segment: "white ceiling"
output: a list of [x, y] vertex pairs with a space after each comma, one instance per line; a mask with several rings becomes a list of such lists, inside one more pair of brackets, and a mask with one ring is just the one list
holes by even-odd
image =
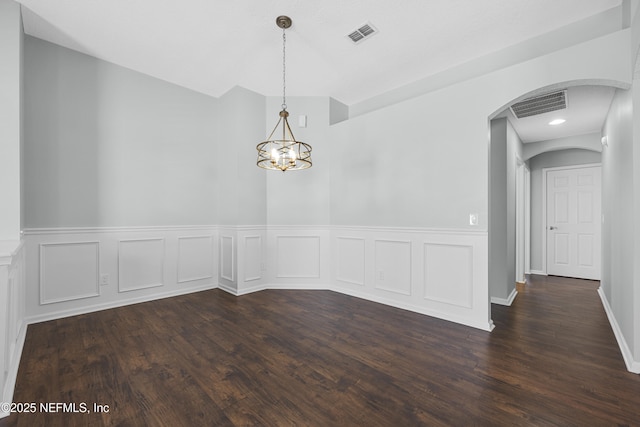
[[[469, 60], [523, 41], [619, 5], [621, 0], [326, 0], [318, 1], [280, 0], [17, 0], [23, 5], [24, 27], [28, 34], [155, 77], [213, 96], [220, 96], [234, 86], [239, 85], [266, 95], [281, 95], [282, 31], [275, 25], [275, 18], [280, 14], [290, 15], [294, 24], [287, 32], [287, 95], [331, 96], [349, 105], [423, 78]], [[371, 22], [380, 33], [356, 46], [345, 36], [365, 22]]]

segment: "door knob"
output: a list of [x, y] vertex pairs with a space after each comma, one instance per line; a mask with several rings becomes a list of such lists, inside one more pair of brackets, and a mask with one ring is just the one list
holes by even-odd
[[555, 230], [558, 228], [554, 226], [550, 226], [549, 229], [550, 230]]

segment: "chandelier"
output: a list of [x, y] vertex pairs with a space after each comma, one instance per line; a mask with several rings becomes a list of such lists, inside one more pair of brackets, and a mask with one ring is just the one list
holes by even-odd
[[288, 118], [289, 114], [287, 110], [286, 99], [286, 35], [285, 30], [291, 26], [292, 20], [286, 16], [279, 16], [276, 20], [277, 26], [283, 30], [282, 38], [283, 42], [283, 98], [278, 121], [276, 125], [266, 141], [262, 142], [257, 145], [258, 156], [257, 165], [262, 168], [269, 170], [278, 170], [284, 172], [288, 170], [298, 170], [310, 168], [312, 165], [311, 155], [312, 147], [308, 144], [296, 140], [288, 122]]

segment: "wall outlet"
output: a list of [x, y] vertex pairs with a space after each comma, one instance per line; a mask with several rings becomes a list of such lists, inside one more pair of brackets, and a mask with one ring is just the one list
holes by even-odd
[[100, 284], [101, 286], [108, 285], [109, 283], [109, 275], [107, 274], [102, 274], [100, 277]]
[[469, 224], [473, 226], [478, 225], [478, 214], [473, 213], [469, 215]]
[[379, 271], [378, 274], [378, 276], [380, 281], [384, 281], [384, 273], [383, 271]]

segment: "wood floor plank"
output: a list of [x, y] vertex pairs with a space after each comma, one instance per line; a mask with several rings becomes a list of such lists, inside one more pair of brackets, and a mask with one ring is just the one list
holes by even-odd
[[[531, 276], [511, 307], [491, 306], [496, 329], [491, 333], [327, 291], [265, 291], [238, 297], [214, 290], [37, 324], [29, 326], [14, 395], [14, 402], [87, 404], [91, 413], [54, 413], [14, 414], [0, 421], [0, 426], [244, 426], [248, 425], [369, 426], [425, 425], [430, 426], [472, 425], [485, 426], [579, 426], [640, 425], [640, 376], [627, 372], [597, 292], [598, 282], [562, 278]], [[94, 412], [94, 404], [109, 405], [109, 413]]]

